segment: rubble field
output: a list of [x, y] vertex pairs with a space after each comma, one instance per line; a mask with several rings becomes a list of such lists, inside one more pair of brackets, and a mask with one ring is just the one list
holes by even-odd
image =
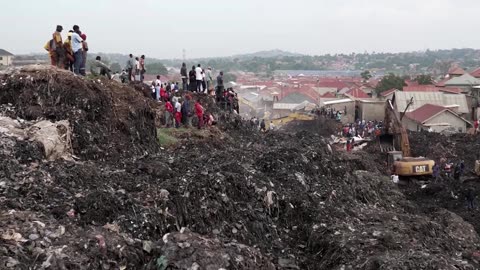
[[[47, 160], [43, 146], [34, 140], [17, 138], [0, 132], [0, 269], [334, 269], [478, 269], [480, 257], [477, 223], [464, 222], [465, 217], [442, 205], [427, 208], [420, 200], [412, 200], [412, 193], [395, 186], [383, 172], [384, 167], [370, 153], [361, 151], [351, 154], [333, 151], [328, 147], [325, 129], [333, 128], [333, 124], [316, 119], [314, 125], [292, 124], [283, 131], [260, 133], [234, 115], [222, 113], [208, 96], [201, 97], [206, 109], [219, 119], [219, 125], [203, 131], [192, 129], [178, 137], [178, 144], [162, 148], [157, 142], [157, 118], [161, 118], [161, 108], [147, 97], [141, 86], [133, 87], [105, 80], [87, 80], [53, 68], [36, 66], [0, 73], [0, 107], [3, 115], [16, 119], [20, 125], [29, 125], [42, 120], [70, 122], [72, 133], [72, 158]], [[435, 195], [421, 193], [421, 198]]]

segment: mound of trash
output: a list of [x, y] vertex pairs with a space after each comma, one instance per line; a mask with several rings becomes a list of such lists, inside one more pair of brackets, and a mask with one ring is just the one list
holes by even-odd
[[59, 121], [69, 121], [73, 134], [71, 139], [74, 155], [87, 159], [117, 159], [128, 155], [144, 153], [157, 150], [154, 113], [146, 99], [138, 92], [129, 87], [114, 81], [100, 79], [96, 80], [88, 80], [75, 75], [71, 72], [47, 66], [34, 65], [8, 70], [0, 75], [0, 101], [7, 116], [32, 121], [40, 120]]
[[[0, 269], [269, 269], [478, 269], [480, 239], [473, 227], [458, 216], [438, 207], [427, 209], [412, 203], [390, 179], [378, 173], [378, 167], [383, 166], [368, 158], [368, 152], [345, 153], [332, 150], [317, 130], [323, 128], [321, 124], [312, 129], [260, 133], [238, 118], [218, 109], [210, 97], [203, 96], [207, 108], [224, 116], [228, 123], [211, 130], [189, 130], [177, 145], [155, 151], [158, 144], [149, 137], [141, 139], [135, 135], [154, 135], [154, 119], [147, 98], [131, 87], [112, 82], [84, 80], [62, 71], [47, 69], [36, 71], [18, 70], [3, 77], [4, 86], [0, 89], [0, 105], [7, 106], [6, 114], [35, 122], [44, 119], [53, 123], [65, 120], [72, 126], [73, 155], [82, 155], [83, 160], [46, 159], [41, 142], [0, 133]], [[95, 137], [102, 131], [112, 138], [92, 140], [92, 145], [85, 144], [87, 129]], [[28, 86], [38, 91], [30, 101]], [[122, 156], [113, 162], [107, 157]]]

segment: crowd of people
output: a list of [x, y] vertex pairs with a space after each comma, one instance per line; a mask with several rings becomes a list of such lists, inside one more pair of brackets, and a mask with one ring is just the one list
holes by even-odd
[[[72, 29], [68, 32], [65, 41], [62, 36], [63, 26], [57, 25], [55, 32], [52, 35], [52, 39], [49, 39], [44, 46], [44, 48], [49, 54], [51, 65], [60, 68], [69, 70], [78, 75], [86, 76], [87, 54], [88, 56], [89, 47], [87, 43], [87, 35], [81, 31], [79, 25], [74, 25]], [[137, 81], [144, 81], [144, 75], [146, 71], [145, 64], [145, 55], [133, 58], [131, 53], [124, 69], [120, 77], [123, 82], [136, 80]], [[91, 74], [98, 76], [98, 75], [105, 76], [112, 80], [111, 68], [103, 62], [100, 56], [97, 56], [91, 64], [90, 69]]]
[[68, 32], [67, 37], [64, 42], [62, 35], [63, 28], [61, 25], [57, 25], [55, 32], [52, 34], [52, 38], [44, 46], [45, 50], [47, 50], [49, 54], [51, 62], [51, 65], [69, 70], [70, 70], [76, 74], [85, 76], [86, 72], [85, 68], [87, 59], [87, 55], [89, 48], [87, 42], [87, 38], [86, 34], [81, 32], [79, 25], [74, 25], [72, 29]]

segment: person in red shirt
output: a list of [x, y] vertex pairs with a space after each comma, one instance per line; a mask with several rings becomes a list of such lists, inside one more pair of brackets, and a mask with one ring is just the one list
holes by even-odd
[[196, 114], [198, 119], [198, 129], [201, 129], [203, 126], [203, 119], [204, 109], [200, 102], [199, 98], [194, 105]]
[[479, 121], [477, 120], [475, 121], [474, 122], [474, 134], [478, 134], [477, 133], [479, 126]]
[[160, 90], [160, 100], [165, 102], [167, 99], [167, 94], [165, 89], [162, 83]]
[[165, 127], [169, 127], [172, 121], [171, 122], [171, 118], [173, 114], [174, 109], [172, 103], [171, 105], [170, 99], [167, 99], [165, 106]]

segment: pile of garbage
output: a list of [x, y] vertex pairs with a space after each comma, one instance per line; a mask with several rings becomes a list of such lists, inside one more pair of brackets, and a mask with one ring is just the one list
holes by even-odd
[[15, 119], [19, 118], [29, 121], [47, 120], [52, 122], [67, 121], [74, 132], [71, 141], [73, 150], [78, 157], [89, 159], [117, 159], [134, 154], [140, 154], [157, 149], [154, 113], [147, 99], [139, 95], [134, 89], [114, 81], [101, 79], [93, 80], [88, 80], [75, 76], [71, 72], [47, 66], [35, 65], [8, 70], [0, 75], [0, 101], [7, 116]]
[[[4, 133], [0, 137], [0, 269], [380, 269], [478, 269], [479, 238], [472, 226], [453, 213], [439, 209], [429, 215], [405, 197], [397, 186], [375, 169], [378, 165], [358, 153], [346, 154], [329, 149], [326, 139], [313, 130], [297, 129], [263, 134], [248, 128], [236, 117], [213, 131], [212, 136], [201, 140], [189, 139], [167, 149], [149, 148], [150, 138], [138, 139], [131, 131], [146, 135], [155, 133], [154, 119], [142, 94], [127, 86], [87, 80], [45, 69], [43, 76], [53, 76], [50, 85], [63, 86], [65, 90], [42, 89], [50, 84], [35, 76], [41, 102], [26, 101], [24, 82], [14, 83], [10, 78], [0, 90], [0, 103], [15, 105], [13, 116], [35, 121], [46, 119], [53, 122], [67, 120], [72, 126], [73, 155], [78, 158], [46, 160], [39, 144], [33, 140], [20, 140]], [[103, 131], [105, 136], [119, 141], [97, 140], [93, 145], [105, 155], [86, 155], [81, 152], [92, 147], [81, 143], [87, 128], [95, 136], [97, 131]], [[84, 101], [71, 101], [63, 97], [62, 92], [71, 94], [74, 88], [69, 83], [78, 81], [82, 84], [74, 96]], [[106, 108], [94, 107], [104, 114], [90, 111], [99, 99]], [[107, 99], [100, 91], [110, 94], [117, 93], [121, 97]], [[128, 129], [118, 129], [118, 122], [128, 123]], [[122, 159], [103, 158], [122, 153]], [[138, 106], [126, 106], [125, 97]], [[22, 70], [22, 78], [32, 74]], [[51, 98], [48, 91], [57, 93]], [[87, 125], [83, 128], [75, 120]]]

